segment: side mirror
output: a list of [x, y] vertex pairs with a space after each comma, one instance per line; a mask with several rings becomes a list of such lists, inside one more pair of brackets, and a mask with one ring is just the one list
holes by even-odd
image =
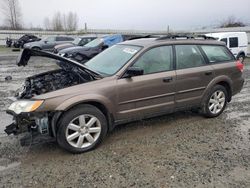
[[45, 44], [49, 43], [47, 42], [49, 41], [44, 41]]
[[143, 75], [144, 74], [144, 70], [138, 67], [129, 67], [126, 72], [124, 78], [130, 78], [136, 76]]

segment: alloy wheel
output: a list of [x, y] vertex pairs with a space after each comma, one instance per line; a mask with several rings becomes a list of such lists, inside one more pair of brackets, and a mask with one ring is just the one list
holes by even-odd
[[223, 91], [219, 90], [218, 90], [214, 92], [210, 98], [208, 107], [210, 111], [212, 114], [216, 114], [220, 113], [223, 109], [225, 105], [226, 100], [225, 93]]
[[72, 146], [78, 148], [85, 148], [90, 146], [96, 142], [99, 137], [101, 133], [101, 124], [97, 117], [87, 114], [83, 114], [73, 119], [68, 125], [66, 129], [66, 133], [65, 134], [67, 142]]

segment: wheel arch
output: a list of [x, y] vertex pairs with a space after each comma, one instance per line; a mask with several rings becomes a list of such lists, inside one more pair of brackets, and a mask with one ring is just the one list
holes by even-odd
[[95, 107], [101, 111], [103, 113], [107, 120], [108, 126], [108, 131], [111, 131], [114, 127], [114, 116], [110, 109], [107, 106], [107, 105], [102, 102], [101, 102], [98, 100], [85, 100], [74, 103], [68, 106], [63, 110], [57, 110], [57, 111], [54, 115], [52, 119], [51, 127], [53, 135], [55, 136], [58, 128], [58, 124], [65, 113], [69, 111], [82, 105], [91, 105]]
[[219, 82], [215, 85], [220, 85], [224, 87], [226, 89], [228, 96], [228, 102], [230, 102], [232, 98], [232, 89], [230, 84], [226, 81], [221, 81]]
[[226, 76], [221, 76], [219, 77], [218, 77], [211, 81], [208, 85], [203, 95], [202, 100], [202, 105], [205, 101], [206, 97], [211, 89], [216, 85], [220, 85], [224, 87], [225, 87], [226, 90], [228, 95], [228, 102], [230, 102], [232, 98], [232, 80]]
[[244, 51], [240, 51], [237, 56], [237, 60], [242, 54], [245, 58], [246, 56], [246, 55]]
[[41, 47], [37, 46], [32, 46], [31, 49], [37, 49], [41, 50]]

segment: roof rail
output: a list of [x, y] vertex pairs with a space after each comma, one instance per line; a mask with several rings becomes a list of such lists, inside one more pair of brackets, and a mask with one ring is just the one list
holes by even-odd
[[146, 38], [157, 38], [157, 36], [151, 35], [140, 35], [136, 36], [137, 35], [133, 36], [132, 37], [127, 39], [128, 40], [132, 40]]
[[200, 35], [186, 34], [168, 34], [168, 35], [158, 38], [155, 40], [160, 40], [175, 39], [192, 39], [201, 40], [199, 39], [208, 40], [216, 40], [215, 38], [204, 35]]

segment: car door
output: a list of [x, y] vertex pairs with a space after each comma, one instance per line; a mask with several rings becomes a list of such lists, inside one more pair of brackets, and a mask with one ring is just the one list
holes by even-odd
[[175, 84], [176, 74], [173, 68], [173, 51], [172, 46], [159, 46], [151, 49], [147, 51], [141, 56], [133, 63], [132, 67], [138, 67], [144, 70], [144, 74], [139, 76], [135, 76], [131, 78], [122, 78], [117, 81], [118, 107], [117, 106], [118, 112], [117, 116], [119, 120], [129, 119], [141, 119], [148, 116], [152, 116], [165, 112], [173, 111], [175, 106], [174, 102], [175, 88]]
[[176, 63], [176, 96], [175, 101], [176, 99], [176, 108], [182, 108], [195, 106], [200, 104], [202, 97], [204, 91], [209, 83], [214, 77], [214, 73], [212, 67], [207, 63], [198, 46], [194, 45], [175, 45]]
[[42, 50], [51, 50], [49, 49], [53, 48], [56, 38], [57, 37], [52, 37], [54, 36], [50, 37], [47, 37], [42, 43]]

